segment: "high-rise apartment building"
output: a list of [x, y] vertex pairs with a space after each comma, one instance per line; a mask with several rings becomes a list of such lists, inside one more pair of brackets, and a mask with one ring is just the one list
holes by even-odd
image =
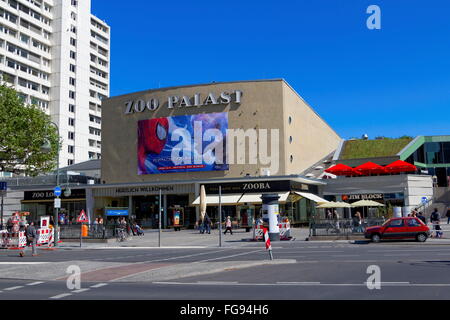
[[101, 157], [101, 101], [109, 96], [110, 74], [110, 27], [104, 22], [91, 14], [91, 0], [0, 0], [0, 72], [5, 80], [15, 87], [26, 102], [37, 105], [52, 117], [52, 121], [58, 125], [63, 143], [59, 159], [61, 167]]

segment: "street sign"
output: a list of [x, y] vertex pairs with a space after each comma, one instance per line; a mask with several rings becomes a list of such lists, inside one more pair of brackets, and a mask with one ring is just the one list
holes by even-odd
[[77, 222], [82, 223], [89, 222], [89, 220], [84, 210], [81, 210], [80, 214], [77, 219]]
[[57, 197], [61, 196], [62, 191], [61, 188], [62, 187], [56, 186], [54, 189], [54, 195]]
[[55, 198], [54, 201], [54, 208], [61, 208], [61, 199], [59, 198]]
[[422, 203], [425, 204], [429, 201], [428, 200], [427, 197], [422, 197], [421, 200]]

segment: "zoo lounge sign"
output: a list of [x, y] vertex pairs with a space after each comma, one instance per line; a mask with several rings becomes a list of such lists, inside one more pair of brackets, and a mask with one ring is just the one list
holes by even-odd
[[[168, 109], [180, 108], [199, 107], [213, 105], [227, 105], [231, 103], [240, 104], [243, 92], [236, 89], [234, 92], [228, 92], [226, 91], [222, 92], [218, 95], [211, 92], [207, 96], [202, 96], [202, 94], [198, 93], [193, 96], [186, 96], [188, 95], [178, 96], [174, 95], [167, 98], [166, 104]], [[146, 101], [142, 99], [134, 101], [129, 101], [125, 103], [125, 114], [141, 113], [145, 111], [156, 111], [160, 106], [160, 100], [156, 98], [151, 98]]]

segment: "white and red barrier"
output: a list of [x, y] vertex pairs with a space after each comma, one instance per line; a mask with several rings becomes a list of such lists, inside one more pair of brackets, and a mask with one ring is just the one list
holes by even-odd
[[254, 240], [256, 240], [256, 241], [264, 239], [264, 229], [263, 225], [256, 225], [254, 229]]
[[[0, 248], [15, 249], [19, 249], [25, 247], [27, 244], [27, 240], [25, 232], [26, 231], [14, 232], [0, 231]], [[53, 245], [54, 238], [53, 233], [53, 229], [47, 229], [41, 229], [37, 230], [37, 239], [36, 244], [39, 246], [47, 244], [49, 246]]]
[[273, 259], [272, 249], [270, 239], [268, 232], [268, 229], [266, 228], [264, 228], [264, 235], [266, 250], [270, 251], [269, 252], [270, 260], [274, 260]]
[[286, 240], [290, 239], [290, 223], [288, 222], [285, 222], [278, 224], [280, 235], [280, 240]]
[[37, 232], [37, 245], [39, 246], [44, 244], [48, 244], [50, 245], [53, 241], [54, 237], [53, 236], [53, 229], [47, 228], [43, 229], [39, 229]]
[[1, 234], [0, 247], [10, 249], [18, 249], [22, 248], [26, 246], [26, 238], [24, 230], [19, 232], [10, 233], [8, 232], [2, 232]]

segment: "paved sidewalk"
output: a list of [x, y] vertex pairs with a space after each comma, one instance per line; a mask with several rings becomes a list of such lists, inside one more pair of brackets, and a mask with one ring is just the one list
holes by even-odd
[[[201, 248], [210, 247], [219, 247], [219, 230], [212, 230], [210, 234], [201, 234], [196, 230], [188, 230], [174, 231], [171, 229], [161, 231], [161, 246], [167, 248], [181, 247], [186, 248], [192, 248], [197, 247]], [[107, 243], [93, 243], [83, 242], [82, 248], [99, 248], [136, 247], [140, 248], [145, 247], [159, 247], [159, 234], [158, 230], [145, 230], [145, 236], [130, 236], [127, 241], [118, 242], [114, 239], [110, 239]], [[252, 241], [253, 236], [253, 232], [247, 232], [243, 229], [233, 230], [233, 235], [228, 234], [222, 236], [222, 247], [237, 247], [248, 246], [257, 242]], [[309, 229], [305, 228], [296, 228], [291, 230], [292, 241], [304, 241], [309, 235]], [[79, 248], [79, 242], [63, 242], [58, 246], [62, 248]]]
[[[219, 247], [219, 230], [212, 230], [210, 234], [201, 234], [196, 230], [188, 230], [174, 231], [170, 229], [161, 231], [161, 247], [168, 248], [208, 248]], [[127, 248], [142, 248], [159, 247], [159, 234], [158, 230], [146, 230], [144, 236], [132, 236], [123, 242], [118, 242], [114, 239], [110, 239], [108, 243], [91, 243], [83, 242], [82, 247], [90, 249]], [[222, 235], [222, 247], [245, 247], [257, 245], [257, 242], [251, 241], [253, 234], [252, 232], [247, 232], [243, 229], [234, 230], [232, 234]], [[450, 245], [450, 225], [445, 224], [441, 224], [444, 237], [439, 239], [435, 238], [430, 238], [424, 243], [420, 245]], [[309, 236], [309, 228], [291, 228], [292, 241], [305, 241]], [[79, 242], [63, 242], [58, 246], [62, 248], [79, 248]], [[356, 240], [318, 240], [313, 242], [355, 243]], [[406, 241], [401, 244], [418, 244], [418, 243], [410, 241]], [[362, 238], [356, 241], [366, 241]], [[432, 231], [432, 225], [429, 226]], [[280, 243], [286, 242], [282, 240]]]

